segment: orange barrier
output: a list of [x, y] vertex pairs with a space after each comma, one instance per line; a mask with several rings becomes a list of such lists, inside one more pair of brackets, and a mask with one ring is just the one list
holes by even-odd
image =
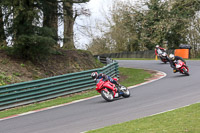
[[189, 57], [189, 49], [175, 49], [174, 54], [175, 56], [179, 56], [183, 58], [188, 59]]

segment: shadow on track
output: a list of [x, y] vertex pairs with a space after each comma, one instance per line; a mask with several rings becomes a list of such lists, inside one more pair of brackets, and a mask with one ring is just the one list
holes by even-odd
[[[114, 98], [114, 100], [110, 102], [107, 101], [102, 98], [102, 99], [96, 102], [97, 103], [111, 103], [115, 102], [119, 100], [128, 99], [123, 97], [117, 97], [119, 98]], [[130, 95], [129, 99], [131, 97]]]
[[189, 77], [189, 76], [182, 74], [178, 75], [171, 76], [172, 78], [176, 78], [185, 77]]

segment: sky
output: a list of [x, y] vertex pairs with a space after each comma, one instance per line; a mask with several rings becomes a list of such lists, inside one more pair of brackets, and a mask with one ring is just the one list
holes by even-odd
[[[82, 32], [81, 27], [84, 26], [88, 28], [88, 27], [92, 27], [92, 30], [93, 34], [99, 35], [102, 34], [98, 32], [96, 25], [96, 23], [102, 23], [106, 21], [105, 16], [108, 16], [105, 14], [109, 14], [109, 11], [112, 7], [112, 3], [115, 1], [130, 1], [134, 3], [134, 2], [138, 0], [90, 0], [88, 3], [81, 5], [87, 8], [91, 11], [91, 16], [89, 17], [82, 16], [77, 18], [74, 27], [74, 32], [75, 44], [76, 48], [81, 49], [86, 49], [86, 45], [84, 44], [88, 44], [91, 40], [91, 38], [83, 34], [86, 34]], [[79, 5], [74, 5], [77, 6], [81, 6]]]
[[75, 42], [76, 48], [83, 49], [85, 49], [85, 44], [88, 44], [90, 42], [90, 38], [88, 36], [84, 35], [85, 33], [83, 31], [82, 26], [86, 27], [87, 28], [91, 27], [94, 33], [97, 34], [98, 34], [97, 31], [95, 31], [96, 26], [95, 26], [97, 22], [103, 22], [105, 21], [103, 16], [108, 13], [109, 10], [112, 5], [112, 1], [114, 0], [90, 0], [90, 2], [81, 5], [90, 10], [91, 14], [89, 17], [81, 16], [77, 18], [74, 27]]

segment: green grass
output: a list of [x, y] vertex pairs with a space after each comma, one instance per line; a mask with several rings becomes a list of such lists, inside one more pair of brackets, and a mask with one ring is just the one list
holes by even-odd
[[189, 106], [171, 111], [164, 113], [139, 119], [130, 121], [123, 123], [111, 126], [106, 127], [104, 128], [86, 132], [89, 133], [200, 133], [200, 103], [198, 103]]
[[[2, 118], [10, 116], [17, 114], [19, 114], [35, 110], [44, 108], [53, 106], [62, 104], [71, 102], [77, 100], [85, 98], [94, 96], [100, 94], [94, 89], [92, 89], [92, 90], [81, 93], [75, 94], [71, 96], [61, 97], [51, 100], [39, 103], [29, 105], [15, 108], [2, 111], [0, 111], [0, 118]], [[119, 68], [120, 74], [122, 77], [126, 77], [125, 80], [122, 80], [121, 84], [125, 86], [131, 86], [140, 83], [144, 82], [146, 78], [152, 77], [151, 76], [151, 74], [141, 69], [123, 68]]]
[[187, 60], [200, 60], [200, 58], [193, 58], [191, 59], [184, 59]]
[[119, 83], [126, 86], [130, 86], [141, 83], [147, 80], [144, 80], [151, 77], [151, 74], [148, 73], [142, 69], [138, 69], [126, 68], [119, 68], [120, 74], [128, 76], [125, 78], [127, 79]]
[[12, 76], [11, 75], [7, 76], [6, 75], [4, 72], [0, 72], [0, 86], [5, 85], [8, 83], [12, 82], [11, 81]]

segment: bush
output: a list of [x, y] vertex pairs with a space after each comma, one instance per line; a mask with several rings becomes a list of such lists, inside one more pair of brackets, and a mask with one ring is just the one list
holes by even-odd
[[28, 60], [35, 61], [39, 60], [44, 59], [50, 54], [51, 49], [52, 49], [54, 44], [56, 44], [56, 40], [53, 38], [54, 36], [52, 32], [49, 28], [43, 28], [39, 29], [39, 27], [36, 33], [36, 34], [27, 35], [23, 34], [19, 36], [15, 42], [15, 43], [11, 49], [10, 53], [13, 55], [18, 56], [16, 57], [22, 58]]

